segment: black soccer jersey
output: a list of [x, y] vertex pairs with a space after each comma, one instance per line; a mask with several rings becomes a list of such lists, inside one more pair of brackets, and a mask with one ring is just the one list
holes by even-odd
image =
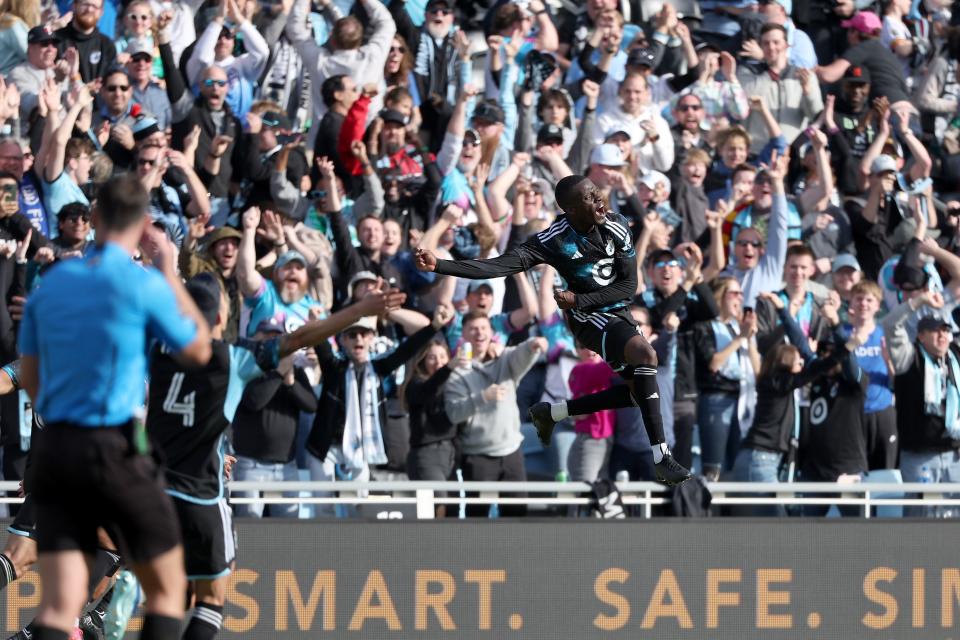
[[840, 376], [819, 378], [812, 383], [810, 395], [809, 424], [807, 436], [801, 444], [801, 467], [805, 477], [813, 480], [834, 481], [842, 474], [855, 474], [867, 471], [867, 456], [866, 431], [863, 408], [869, 377], [862, 372], [857, 382], [846, 381]]
[[436, 273], [474, 279], [504, 276], [527, 270], [538, 264], [546, 263], [554, 267], [567, 284], [568, 289], [577, 295], [576, 309], [583, 311], [608, 311], [626, 307], [635, 293], [637, 286], [636, 257], [628, 222], [622, 215], [608, 212], [606, 224], [594, 226], [586, 235], [575, 231], [564, 215], [558, 216], [551, 226], [499, 257], [488, 260], [437, 260]]
[[147, 425], [152, 443], [160, 449], [166, 466], [167, 492], [174, 497], [199, 504], [216, 504], [224, 494], [223, 479], [225, 431], [231, 423], [247, 382], [276, 367], [279, 361], [279, 338], [263, 342], [240, 340], [235, 346], [214, 340], [212, 357], [204, 368], [193, 370], [185, 369], [161, 346], [155, 347], [151, 357]]

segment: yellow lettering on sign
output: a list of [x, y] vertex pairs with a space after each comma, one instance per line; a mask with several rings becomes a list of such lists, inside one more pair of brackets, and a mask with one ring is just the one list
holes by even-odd
[[877, 582], [892, 582], [898, 574], [894, 569], [887, 567], [878, 567], [869, 571], [865, 577], [863, 584], [863, 593], [868, 600], [884, 608], [884, 613], [881, 615], [871, 612], [866, 613], [862, 618], [862, 623], [870, 629], [886, 629], [894, 623], [898, 614], [898, 604], [895, 598], [890, 594], [880, 590], [877, 586]]
[[[456, 590], [455, 580], [450, 573], [440, 570], [418, 570], [416, 574], [415, 607], [415, 629], [419, 631], [427, 630], [429, 625], [428, 618], [428, 610], [432, 610], [441, 628], [446, 631], [456, 630], [456, 626], [448, 611], [447, 607], [454, 597]], [[430, 592], [429, 584], [439, 584], [441, 588], [439, 592]]]
[[958, 597], [960, 597], [960, 569], [954, 568], [943, 568], [941, 578], [941, 625], [945, 628], [952, 628], [954, 624], [954, 613], [953, 609]]
[[630, 616], [631, 610], [629, 601], [623, 596], [610, 590], [608, 585], [612, 582], [623, 584], [630, 578], [630, 572], [620, 568], [612, 568], [602, 571], [597, 577], [594, 584], [595, 597], [602, 603], [614, 608], [616, 612], [614, 615], [597, 614], [593, 621], [594, 626], [601, 630], [610, 631], [621, 630], [627, 623]]
[[[352, 631], [362, 630], [364, 624], [367, 619], [382, 619], [386, 622], [388, 630], [395, 631], [403, 630], [401, 624], [382, 573], [378, 570], [371, 570], [360, 595], [355, 609], [349, 624], [348, 629]], [[373, 602], [375, 596], [377, 603]]]
[[[6, 630], [13, 632], [19, 631], [24, 626], [20, 619], [20, 612], [25, 609], [29, 609], [39, 606], [42, 595], [42, 589], [39, 574], [32, 570], [26, 572], [22, 577], [8, 587], [6, 591], [7, 606], [6, 611]], [[29, 589], [24, 588], [29, 585]]]
[[464, 581], [470, 583], [478, 583], [478, 629], [483, 630], [490, 630], [492, 613], [492, 583], [502, 583], [506, 581], [506, 570], [466, 570], [464, 574]]
[[792, 583], [792, 569], [757, 569], [757, 578], [756, 627], [766, 629], [791, 629], [793, 625], [792, 614], [774, 614], [769, 611], [770, 607], [774, 605], [789, 605], [791, 601], [791, 594], [790, 590], [774, 591], [770, 589], [770, 585], [776, 583]]
[[[650, 629], [656, 625], [658, 619], [662, 617], [672, 617], [676, 619], [680, 627], [684, 629], [693, 629], [693, 624], [674, 572], [669, 569], [664, 569], [660, 575], [641, 623], [641, 628]], [[664, 602], [668, 596], [670, 603]]]
[[720, 584], [725, 582], [739, 583], [743, 577], [740, 569], [708, 569], [706, 577], [707, 586], [706, 617], [706, 627], [716, 629], [719, 625], [719, 607], [724, 606], [731, 606], [735, 607], [740, 605], [740, 592], [722, 592], [719, 588]]
[[258, 623], [260, 610], [256, 599], [240, 592], [238, 588], [238, 584], [255, 584], [259, 577], [258, 572], [248, 569], [235, 569], [228, 577], [225, 595], [225, 601], [243, 610], [246, 614], [240, 618], [230, 615], [224, 617], [224, 628], [231, 632], [238, 633], [245, 633], [253, 629]]
[[316, 573], [306, 603], [304, 603], [295, 572], [291, 570], [277, 570], [275, 577], [275, 630], [284, 631], [288, 629], [288, 598], [293, 607], [299, 630], [311, 630], [318, 604], [323, 596], [322, 627], [325, 632], [335, 630], [336, 574], [334, 570], [321, 570]]
[[912, 596], [912, 628], [923, 628], [925, 623], [925, 569], [921, 568], [914, 568], [912, 572], [912, 581], [913, 585]]

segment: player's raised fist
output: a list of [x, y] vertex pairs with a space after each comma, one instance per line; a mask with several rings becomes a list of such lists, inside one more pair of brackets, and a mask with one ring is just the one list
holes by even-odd
[[437, 265], [437, 260], [433, 253], [424, 249], [417, 249], [415, 259], [416, 268], [421, 271], [425, 271], [430, 272], [434, 271]]
[[572, 292], [568, 290], [556, 290], [554, 295], [557, 306], [562, 310], [573, 309], [576, 305], [576, 295]]

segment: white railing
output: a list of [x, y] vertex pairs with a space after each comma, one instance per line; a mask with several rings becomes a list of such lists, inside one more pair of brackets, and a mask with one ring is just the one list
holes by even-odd
[[[336, 482], [259, 482], [235, 481], [230, 483], [232, 503], [371, 505], [385, 507], [415, 505], [418, 519], [433, 519], [436, 506], [480, 504], [559, 506], [590, 505], [590, 484], [583, 482], [434, 482], [410, 481]], [[709, 485], [713, 505], [816, 505], [859, 506], [864, 518], [870, 518], [875, 507], [919, 506], [955, 509], [960, 515], [960, 484], [882, 483], [835, 484], [831, 483], [745, 483], [717, 482]], [[661, 484], [649, 482], [629, 482], [617, 484], [624, 506], [640, 506], [643, 517], [650, 518], [654, 506], [670, 503], [670, 491]], [[0, 492], [16, 491], [19, 482], [0, 482]], [[0, 493], [0, 504], [22, 503], [22, 498], [4, 496]], [[237, 492], [258, 492], [258, 497], [240, 497]], [[525, 493], [523, 497], [504, 495], [511, 493]], [[284, 493], [297, 493], [297, 497], [286, 497]], [[319, 492], [333, 495], [311, 495]]]
[[[561, 506], [588, 505], [592, 503], [589, 484], [584, 482], [450, 482], [381, 481], [371, 482], [231, 482], [232, 504], [247, 504], [257, 502], [277, 504], [373, 504], [387, 508], [391, 505], [415, 505], [418, 519], [433, 519], [436, 506], [479, 504]], [[870, 518], [875, 507], [919, 506], [957, 509], [960, 514], [960, 484], [882, 483], [835, 484], [831, 483], [740, 483], [720, 482], [709, 485], [713, 505], [854, 505], [860, 507], [863, 517]], [[661, 484], [649, 482], [618, 483], [624, 506], [640, 506], [644, 518], [651, 518], [654, 506], [670, 503], [670, 491]], [[236, 491], [258, 491], [262, 497], [239, 497]], [[307, 495], [284, 497], [281, 492], [296, 492]], [[337, 492], [326, 496], [308, 495], [315, 492]], [[503, 494], [524, 493], [522, 497]]]

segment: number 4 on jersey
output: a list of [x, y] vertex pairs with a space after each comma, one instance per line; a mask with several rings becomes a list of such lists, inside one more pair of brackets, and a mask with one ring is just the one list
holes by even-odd
[[163, 406], [164, 411], [171, 414], [183, 415], [183, 427], [194, 427], [196, 401], [196, 392], [194, 391], [185, 395], [181, 403], [177, 399], [180, 394], [185, 374], [180, 372], [173, 375]]

